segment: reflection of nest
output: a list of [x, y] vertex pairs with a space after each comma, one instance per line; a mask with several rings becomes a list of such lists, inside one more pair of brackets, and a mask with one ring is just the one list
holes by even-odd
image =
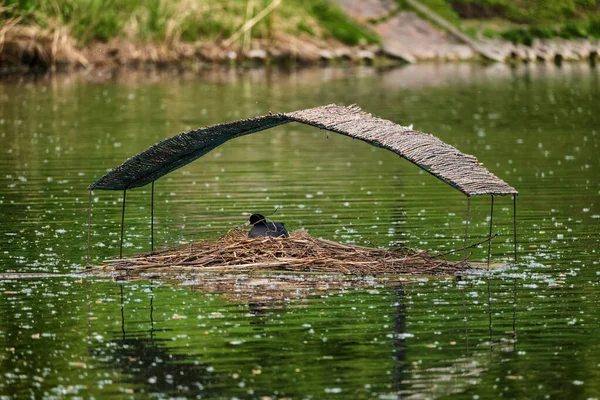
[[180, 247], [166, 249], [133, 257], [109, 261], [102, 269], [140, 271], [162, 269], [230, 272], [235, 271], [257, 271], [337, 272], [355, 274], [377, 274], [382, 273], [405, 274], [425, 274], [432, 275], [447, 274], [462, 270], [466, 267], [466, 261], [454, 262], [432, 256], [425, 252], [404, 247], [388, 250], [339, 243], [328, 240], [312, 237], [306, 232], [293, 232], [289, 238], [276, 238], [270, 237], [248, 238], [246, 230], [234, 229], [218, 240], [196, 242]]
[[[301, 276], [291, 273], [272, 273], [266, 274], [251, 272], [250, 273], [220, 274], [196, 274], [188, 276], [184, 286], [192, 291], [196, 291], [204, 293], [214, 293], [234, 303], [248, 304], [252, 313], [257, 314], [262, 310], [306, 306], [306, 298], [323, 295], [330, 295], [352, 289], [369, 288], [375, 292], [379, 289], [391, 285], [399, 286], [408, 280], [399, 280], [379, 279], [371, 277], [357, 277], [350, 279], [339, 274], [305, 274]], [[288, 301], [292, 299], [295, 300], [292, 306]], [[158, 279], [165, 279], [164, 274]]]

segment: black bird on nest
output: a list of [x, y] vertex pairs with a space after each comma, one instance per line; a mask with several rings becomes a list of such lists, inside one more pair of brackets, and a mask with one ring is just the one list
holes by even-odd
[[289, 234], [285, 227], [283, 223], [277, 222], [268, 222], [264, 216], [260, 214], [252, 214], [249, 219], [246, 225], [253, 225], [252, 229], [249, 232], [248, 236], [252, 238], [257, 237], [263, 237], [267, 236], [276, 237], [289, 237]]

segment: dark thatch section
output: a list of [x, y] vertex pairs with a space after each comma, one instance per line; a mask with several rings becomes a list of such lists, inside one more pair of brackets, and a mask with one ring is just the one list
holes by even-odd
[[90, 185], [89, 190], [122, 190], [143, 186], [156, 180], [164, 175], [193, 161], [231, 139], [294, 121], [343, 134], [392, 151], [454, 187], [468, 196], [481, 195], [505, 195], [518, 193], [515, 189], [483, 167], [474, 156], [465, 154], [435, 137], [394, 123], [390, 121], [374, 117], [355, 106], [345, 107], [334, 105], [327, 105], [319, 107], [282, 114], [264, 116], [211, 126], [179, 134], [154, 145], [147, 150], [131, 158]]
[[99, 179], [88, 188], [92, 190], [121, 190], [144, 186], [175, 170], [192, 162], [229, 140], [242, 136], [274, 127], [289, 122], [289, 120], [283, 119], [281, 115], [275, 116], [265, 116], [216, 125], [179, 134], [158, 143], [141, 153], [131, 158]]
[[220, 239], [196, 242], [181, 247], [171, 248], [121, 259], [109, 260], [100, 268], [115, 271], [128, 271], [132, 273], [163, 270], [173, 272], [178, 270], [204, 272], [290, 271], [299, 272], [329, 272], [357, 274], [446, 275], [462, 271], [469, 267], [466, 261], [448, 261], [442, 256], [436, 257], [424, 252], [405, 247], [387, 250], [340, 243], [324, 239], [315, 238], [304, 232], [292, 232], [289, 238], [262, 237], [258, 238], [248, 238], [247, 232], [241, 229], [233, 229]]

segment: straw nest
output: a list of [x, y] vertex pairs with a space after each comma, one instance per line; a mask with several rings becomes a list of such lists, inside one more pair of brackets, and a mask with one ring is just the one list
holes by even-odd
[[119, 271], [178, 270], [216, 271], [223, 272], [260, 270], [265, 271], [330, 272], [353, 274], [385, 274], [436, 275], [452, 273], [466, 269], [466, 261], [448, 261], [441, 255], [431, 255], [426, 252], [404, 247], [387, 250], [340, 243], [320, 238], [314, 238], [304, 231], [292, 232], [289, 238], [262, 237], [258, 238], [247, 238], [247, 232], [241, 229], [233, 229], [217, 240], [210, 240], [190, 243], [183, 246], [147, 253], [132, 257], [107, 261], [102, 268]]

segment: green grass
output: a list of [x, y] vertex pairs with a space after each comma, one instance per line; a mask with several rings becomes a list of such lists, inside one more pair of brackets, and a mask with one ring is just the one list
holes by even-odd
[[432, 4], [445, 3], [448, 8], [452, 8], [450, 3], [460, 4], [458, 3], [492, 7], [501, 10], [502, 17], [510, 21], [526, 24], [540, 24], [552, 22], [562, 22], [583, 17], [588, 13], [598, 11], [598, 0], [455, 0], [451, 1], [437, 0], [420, 0], [425, 4]]
[[368, 30], [363, 26], [348, 18], [339, 7], [333, 5], [329, 2], [325, 0], [306, 0], [301, 2], [304, 9], [308, 11], [324, 30], [327, 34], [343, 43], [350, 45], [357, 45], [361, 42], [374, 43], [379, 43], [380, 39], [377, 35]]
[[501, 37], [514, 43], [520, 43], [529, 45], [536, 39], [549, 39], [556, 38], [571, 39], [592, 38], [590, 37], [600, 38], [600, 17], [589, 17], [591, 18], [579, 21], [569, 21], [558, 24], [538, 24], [527, 27], [522, 27], [508, 30], [498, 33]]
[[[226, 39], [239, 29], [246, 20], [248, 0], [41, 0], [5, 0], [0, 7], [0, 21], [19, 18], [21, 24], [36, 24], [43, 28], [66, 25], [79, 43], [84, 45], [96, 40], [105, 42], [117, 37], [123, 37], [144, 42], [160, 42], [173, 40], [196, 41]], [[296, 35], [303, 34], [322, 39], [332, 38], [349, 45], [354, 45], [362, 42], [377, 43], [380, 39], [367, 28], [351, 20], [335, 5], [327, 0], [283, 0], [273, 13], [256, 24], [252, 29], [252, 38], [272, 37], [278, 33]], [[251, 16], [255, 15], [270, 4], [272, 0], [250, 0], [254, 6]]]
[[[460, 18], [452, 8], [447, 0], [420, 0], [420, 4], [421, 3], [434, 12], [451, 23], [458, 26], [460, 25]], [[396, 0], [401, 9], [412, 10], [411, 6], [407, 2], [403, 0]]]
[[[180, 40], [186, 42], [206, 41], [230, 38], [246, 21], [249, 1], [254, 6], [250, 16], [255, 16], [273, 0], [0, 0], [0, 28], [4, 21], [14, 21], [17, 17], [20, 24], [35, 24], [43, 28], [54, 28], [66, 25], [79, 44], [85, 45], [95, 41], [107, 42], [114, 38], [125, 38], [136, 41], [160, 43]], [[472, 23], [462, 20], [454, 10], [449, 0], [419, 0], [425, 5], [472, 36], [499, 37], [518, 43], [530, 43], [536, 38], [567, 38], [600, 37], [600, 0], [453, 0], [454, 3], [469, 3], [481, 6], [492, 6], [501, 11], [494, 22], [483, 20]], [[273, 12], [255, 25], [251, 31], [251, 38], [272, 38], [279, 34], [311, 36], [320, 39], [335, 39], [347, 45], [356, 45], [362, 43], [380, 43], [380, 38], [366, 27], [350, 19], [331, 0], [284, 0]], [[405, 0], [397, 0], [401, 8], [410, 9]], [[497, 23], [498, 19], [507, 23]]]
[[[422, 4], [460, 28], [471, 36], [500, 37], [515, 43], [531, 44], [534, 39], [564, 38], [569, 39], [595, 37], [600, 39], [600, 0], [455, 0], [451, 1], [443, 0], [419, 0]], [[474, 21], [462, 20], [453, 8], [451, 3], [460, 3], [492, 7], [499, 11], [499, 15], [492, 20], [478, 20]], [[402, 8], [411, 9], [404, 0], [397, 0]]]

